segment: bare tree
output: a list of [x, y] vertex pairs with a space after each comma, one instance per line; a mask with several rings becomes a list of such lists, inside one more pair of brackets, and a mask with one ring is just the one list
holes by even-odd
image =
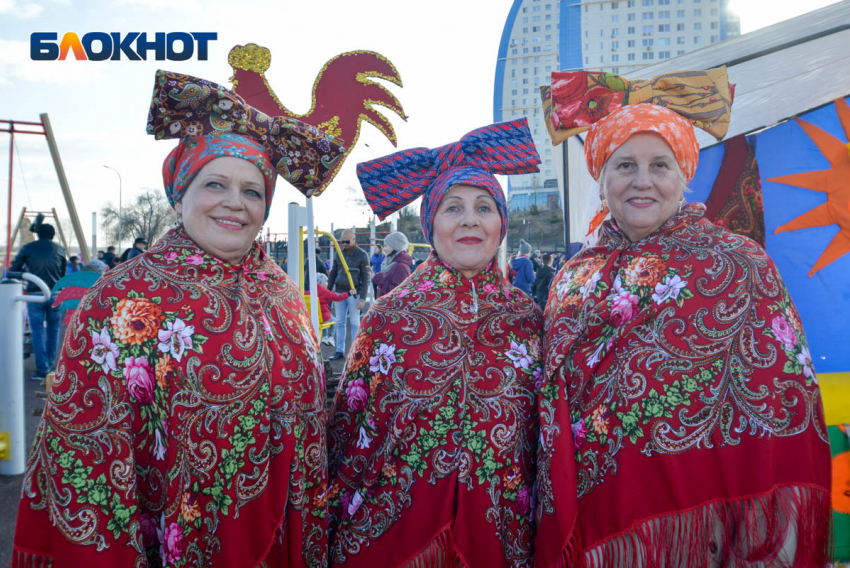
[[111, 243], [117, 243], [120, 234], [122, 242], [130, 242], [138, 237], [143, 237], [150, 245], [165, 233], [177, 217], [161, 190], [146, 188], [144, 193], [140, 194], [132, 205], [126, 206], [119, 212], [118, 208], [111, 202], [107, 203], [101, 210], [101, 220], [107, 240]]

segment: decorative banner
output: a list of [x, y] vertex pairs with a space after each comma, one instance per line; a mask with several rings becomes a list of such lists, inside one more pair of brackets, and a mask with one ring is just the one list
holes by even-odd
[[362, 121], [366, 121], [378, 128], [396, 147], [397, 139], [393, 126], [386, 117], [376, 111], [375, 106], [383, 106], [393, 111], [406, 121], [406, 116], [399, 101], [393, 94], [370, 78], [375, 77], [402, 86], [401, 78], [393, 64], [380, 54], [369, 51], [356, 51], [343, 53], [329, 60], [321, 69], [313, 84], [311, 96], [311, 107], [307, 113], [299, 115], [288, 110], [275, 94], [265, 75], [271, 64], [270, 49], [251, 43], [244, 46], [237, 45], [229, 52], [228, 61], [235, 73], [230, 80], [235, 91], [253, 107], [272, 116], [294, 118], [311, 125], [326, 133], [345, 140], [346, 150], [342, 157], [334, 163], [323, 185], [327, 186], [332, 180], [358, 140]]
[[[826, 390], [850, 386], [850, 256], [850, 109], [842, 98], [837, 102], [801, 115], [798, 119], [784, 123], [749, 137], [747, 148], [741, 148], [737, 138], [701, 152], [698, 170], [690, 186], [693, 192], [685, 195], [688, 201], [701, 201], [712, 205], [715, 220], [720, 216], [719, 223], [758, 240], [758, 201], [763, 201], [764, 228], [766, 249], [776, 263], [802, 318], [816, 369], [823, 379], [825, 406], [839, 401], [827, 400]], [[761, 175], [761, 195], [753, 179], [756, 171]], [[745, 165], [736, 179], [734, 163]], [[748, 153], [754, 148], [756, 161], [750, 162]], [[744, 230], [751, 221], [755, 232]], [[727, 183], [720, 181], [728, 173]], [[725, 211], [738, 213], [729, 217]]]

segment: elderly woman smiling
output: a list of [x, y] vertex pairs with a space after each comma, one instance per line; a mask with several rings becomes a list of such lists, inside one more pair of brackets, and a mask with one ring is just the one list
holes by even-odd
[[495, 255], [508, 227], [505, 197], [493, 174], [534, 172], [540, 162], [524, 119], [478, 129], [457, 142], [434, 150], [410, 150], [359, 165], [357, 171], [368, 200], [376, 213], [384, 217], [422, 194], [421, 222], [425, 236], [435, 249], [430, 258], [394, 290], [378, 300], [368, 313], [350, 352], [329, 421], [329, 508], [332, 563], [349, 566], [531, 566], [532, 551], [532, 492], [537, 431], [536, 384], [541, 378], [541, 314], [530, 299], [507, 283], [495, 264]]
[[[830, 506], [830, 456], [817, 381], [800, 319], [771, 259], [757, 243], [709, 223], [702, 203], [683, 204], [686, 185], [695, 175], [699, 150], [692, 124], [676, 112], [655, 104], [636, 104], [613, 110], [591, 126], [584, 147], [589, 172], [599, 181], [604, 215], [609, 208], [612, 218], [601, 225], [598, 243], [581, 251], [555, 277], [546, 311], [546, 378], [540, 393], [541, 441], [538, 476], [537, 566], [663, 566], [823, 566], [828, 556]], [[710, 117], [705, 107], [723, 97], [729, 105], [728, 84], [705, 82], [687, 90], [701, 75], [694, 71], [663, 76], [683, 90], [689, 106]], [[565, 81], [595, 81], [587, 73], [564, 73]], [[664, 104], [674, 104], [674, 96], [663, 96]], [[728, 105], [714, 116], [728, 116]]]
[[[326, 472], [323, 380], [316, 342], [299, 291], [253, 241], [269, 213], [278, 173], [273, 167], [293, 144], [316, 161], [289, 162], [321, 179], [327, 171], [318, 164], [341, 153], [339, 144], [301, 123], [270, 118], [252, 109], [239, 96], [205, 80], [159, 71], [147, 127], [155, 136], [182, 138], [163, 165], [164, 188], [180, 222], [144, 254], [105, 274], [85, 297], [71, 323], [57, 373], [25, 475], [15, 537], [13, 565], [94, 566], [323, 566], [327, 564], [324, 505]], [[252, 125], [239, 135], [220, 131], [234, 122]], [[317, 187], [295, 183], [297, 189], [312, 193]], [[264, 134], [285, 129], [284, 138]]]

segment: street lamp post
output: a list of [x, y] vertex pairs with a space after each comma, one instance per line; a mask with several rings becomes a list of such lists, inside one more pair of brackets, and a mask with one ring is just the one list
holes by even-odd
[[119, 180], [119, 211], [118, 244], [118, 250], [121, 251], [122, 233], [122, 226], [123, 222], [122, 213], [122, 180], [120, 174], [117, 169], [111, 167], [105, 164], [103, 167], [110, 170], [115, 171], [118, 176]]

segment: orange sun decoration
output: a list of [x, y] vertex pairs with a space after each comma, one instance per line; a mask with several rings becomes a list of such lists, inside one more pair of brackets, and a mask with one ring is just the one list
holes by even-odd
[[777, 228], [774, 233], [838, 224], [839, 231], [818, 259], [809, 273], [809, 277], [850, 251], [850, 107], [844, 99], [836, 99], [835, 107], [849, 143], [843, 142], [818, 127], [796, 118], [798, 123], [817, 146], [831, 165], [830, 169], [769, 178], [768, 181], [790, 185], [826, 193], [826, 203], [816, 207]]

